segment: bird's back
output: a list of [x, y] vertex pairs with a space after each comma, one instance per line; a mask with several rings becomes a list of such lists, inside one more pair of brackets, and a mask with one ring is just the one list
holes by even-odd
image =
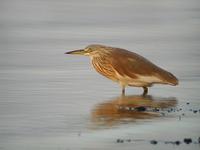
[[177, 79], [174, 75], [167, 71], [157, 66], [145, 58], [133, 52], [128, 51], [124, 49], [116, 48], [111, 48], [110, 55], [106, 56], [110, 58], [106, 59], [104, 55], [104, 59], [108, 61], [109, 61], [109, 66], [113, 66], [111, 67], [122, 77], [128, 77], [132, 79], [133, 79], [133, 81], [141, 81], [142, 84], [146, 84], [147, 86], [151, 86], [152, 84], [157, 83], [167, 84], [176, 85], [178, 84], [178, 80]]

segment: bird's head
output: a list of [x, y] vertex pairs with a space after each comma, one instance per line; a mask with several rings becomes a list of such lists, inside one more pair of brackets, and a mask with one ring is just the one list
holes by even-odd
[[81, 55], [90, 56], [92, 57], [97, 55], [101, 55], [105, 54], [109, 52], [110, 47], [105, 46], [101, 45], [94, 44], [96, 45], [90, 45], [86, 47], [83, 49], [75, 50], [64, 53], [67, 54]]

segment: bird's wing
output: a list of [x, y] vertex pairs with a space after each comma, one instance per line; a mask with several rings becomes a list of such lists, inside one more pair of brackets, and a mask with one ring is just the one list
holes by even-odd
[[112, 57], [113, 55], [111, 62], [113, 67], [117, 72], [119, 74], [122, 76], [127, 76], [134, 79], [138, 78], [138, 76], [142, 78], [145, 77], [154, 77], [153, 81], [148, 81], [151, 82], [159, 82], [159, 80], [164, 80], [162, 81], [168, 80], [169, 76], [173, 75], [172, 74], [155, 65], [151, 62], [145, 58], [133, 52], [128, 51], [123, 49], [115, 49], [112, 53]]

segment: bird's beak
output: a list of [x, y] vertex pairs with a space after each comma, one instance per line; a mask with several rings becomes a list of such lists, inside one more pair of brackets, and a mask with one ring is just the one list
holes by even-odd
[[67, 52], [64, 54], [69, 54], [80, 55], [84, 55], [85, 53], [84, 49], [78, 49], [80, 50], [75, 50]]

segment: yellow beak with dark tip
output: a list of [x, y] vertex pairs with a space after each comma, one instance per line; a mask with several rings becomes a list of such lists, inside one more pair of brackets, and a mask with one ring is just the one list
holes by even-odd
[[84, 49], [80, 49], [78, 50], [71, 51], [64, 53], [67, 54], [80, 55], [84, 55], [86, 52], [85, 53]]

